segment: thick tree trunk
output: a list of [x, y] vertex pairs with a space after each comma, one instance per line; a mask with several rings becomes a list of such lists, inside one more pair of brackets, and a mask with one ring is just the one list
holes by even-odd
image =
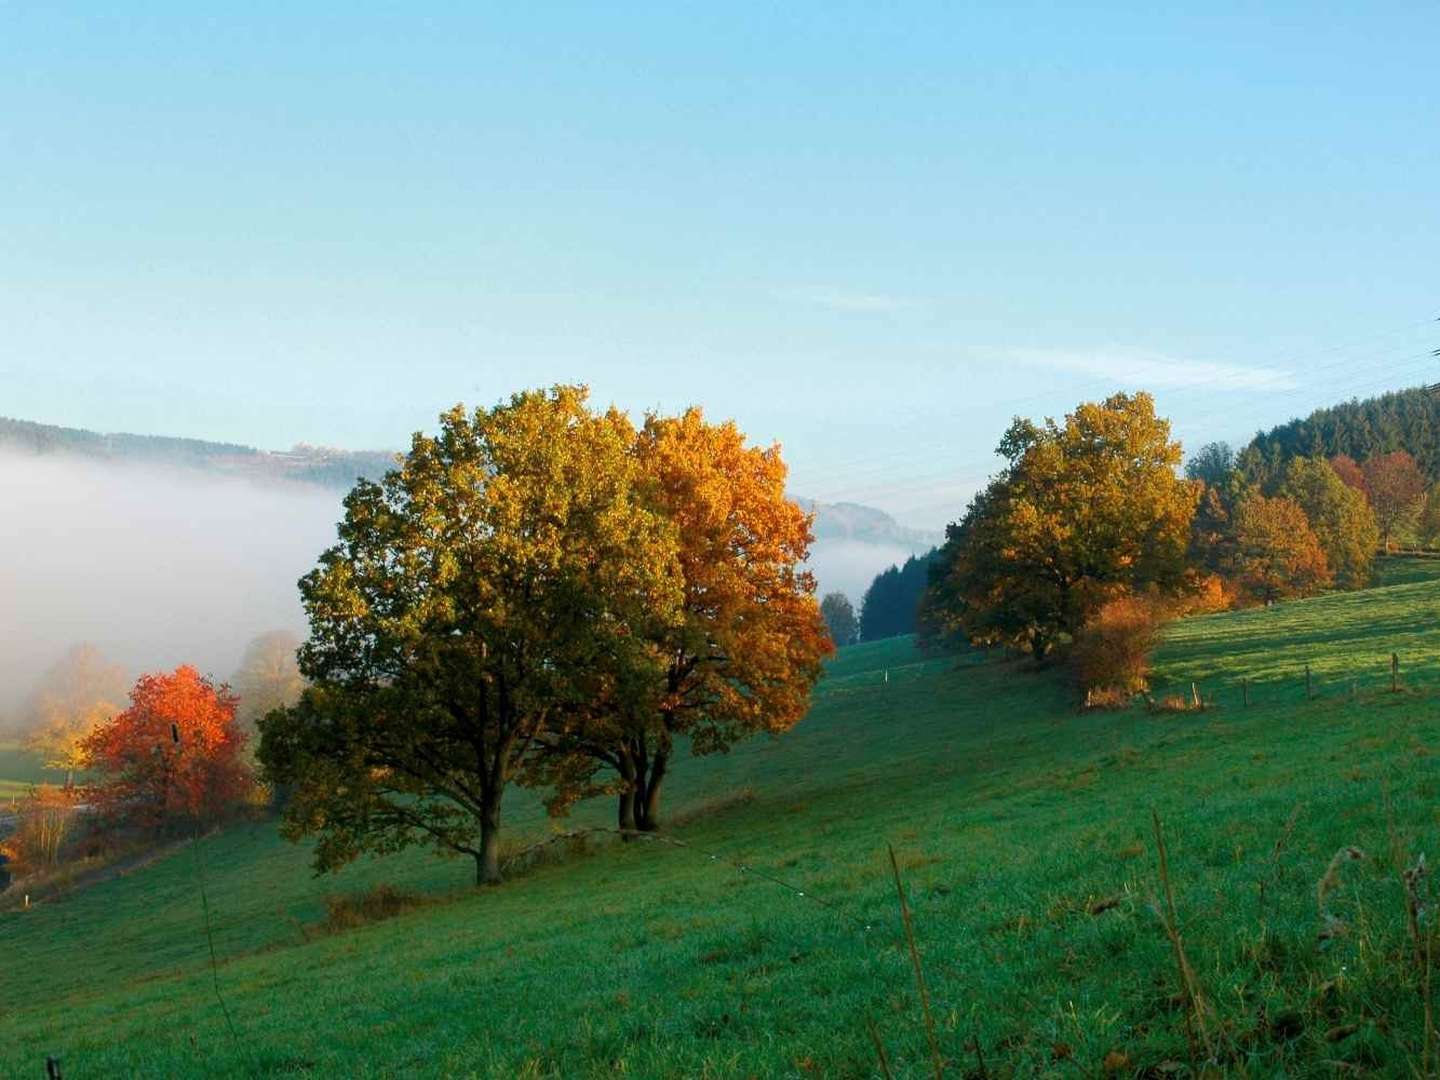
[[494, 804], [485, 806], [481, 816], [481, 841], [480, 850], [476, 857], [476, 886], [501, 884], [503, 880], [499, 860], [500, 809], [498, 797], [492, 797], [488, 802]]
[[648, 832], [658, 831], [660, 826], [659, 813], [661, 788], [668, 766], [668, 750], [658, 749], [655, 753], [648, 778], [637, 801], [637, 823], [640, 830]]
[[637, 828], [637, 812], [638, 794], [637, 769], [634, 756], [629, 747], [625, 745], [619, 752], [617, 770], [620, 776], [622, 786], [618, 795], [617, 824], [622, 833], [622, 839], [627, 842], [632, 839], [630, 834]]
[[[620, 792], [618, 799], [618, 828], [626, 834], [636, 829], [636, 794], [633, 784]], [[630, 838], [627, 834], [624, 839], [629, 840]]]

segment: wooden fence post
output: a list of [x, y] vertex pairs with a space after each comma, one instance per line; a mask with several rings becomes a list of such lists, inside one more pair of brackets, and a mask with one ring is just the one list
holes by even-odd
[[1305, 668], [1306, 694], [1307, 701], [1313, 699], [1311, 668], [1308, 663]]
[[1392, 683], [1392, 693], [1398, 693], [1399, 689], [1398, 680], [1399, 670], [1398, 653], [1392, 653], [1391, 667]]

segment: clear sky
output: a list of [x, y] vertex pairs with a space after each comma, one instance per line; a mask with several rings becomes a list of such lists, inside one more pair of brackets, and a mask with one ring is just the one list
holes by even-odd
[[1187, 15], [1149, 4], [429, 4], [45, 4], [8, 0], [0, 19], [0, 414], [91, 428], [188, 435], [279, 448], [298, 441], [394, 448], [454, 400], [488, 404], [520, 387], [574, 379], [632, 410], [697, 403], [785, 446], [797, 493], [878, 504], [917, 526], [940, 526], [992, 467], [991, 449], [1012, 413], [1044, 415], [1118, 388], [1152, 388], [1188, 444], [1247, 435], [1320, 403], [1440, 377], [1440, 171], [1440, 5], [1203, 4]]

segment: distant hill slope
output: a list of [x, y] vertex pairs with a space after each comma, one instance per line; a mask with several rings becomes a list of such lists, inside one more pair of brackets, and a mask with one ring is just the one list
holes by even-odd
[[257, 479], [302, 482], [340, 490], [349, 489], [358, 477], [378, 478], [394, 461], [393, 451], [354, 451], [300, 444], [288, 451], [271, 452], [244, 445], [174, 437], [98, 432], [0, 417], [0, 448], [38, 455], [62, 455], [122, 463], [136, 463], [186, 468]]
[[825, 503], [796, 496], [795, 501], [805, 509], [816, 514], [815, 533], [817, 541], [836, 540], [849, 540], [872, 544], [881, 544], [914, 551], [923, 551], [936, 544], [943, 538], [939, 530], [926, 531], [909, 528], [900, 524], [888, 514], [876, 508], [849, 502]]
[[1400, 449], [1411, 453], [1430, 480], [1440, 480], [1440, 393], [1431, 393], [1428, 388], [1418, 387], [1364, 400], [1356, 400], [1332, 406], [1258, 434], [1242, 454], [1242, 463], [1251, 473], [1272, 470], [1292, 457], [1346, 454], [1358, 460]]
[[[120, 463], [137, 463], [185, 468], [253, 479], [302, 482], [342, 491], [348, 490], [358, 477], [377, 479], [394, 464], [396, 451], [355, 451], [300, 443], [287, 451], [266, 451], [245, 445], [176, 437], [100, 432], [0, 417], [0, 448], [38, 455], [64, 455]], [[937, 542], [939, 536], [904, 527], [879, 509], [847, 502], [823, 503], [797, 497], [795, 501], [816, 514], [816, 541], [850, 541], [864, 545], [875, 545], [908, 553], [925, 550]]]

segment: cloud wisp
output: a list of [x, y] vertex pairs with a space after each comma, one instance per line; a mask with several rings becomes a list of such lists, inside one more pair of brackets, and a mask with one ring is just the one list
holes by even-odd
[[1110, 380], [1147, 389], [1208, 389], [1218, 391], [1284, 391], [1298, 388], [1300, 382], [1293, 372], [1275, 368], [1220, 362], [1182, 359], [1155, 353], [1103, 351], [1039, 350], [1013, 350], [1011, 358], [1028, 366]]
[[777, 298], [830, 311], [851, 314], [895, 314], [916, 308], [917, 302], [908, 298], [884, 293], [812, 287], [783, 290], [776, 293]]

